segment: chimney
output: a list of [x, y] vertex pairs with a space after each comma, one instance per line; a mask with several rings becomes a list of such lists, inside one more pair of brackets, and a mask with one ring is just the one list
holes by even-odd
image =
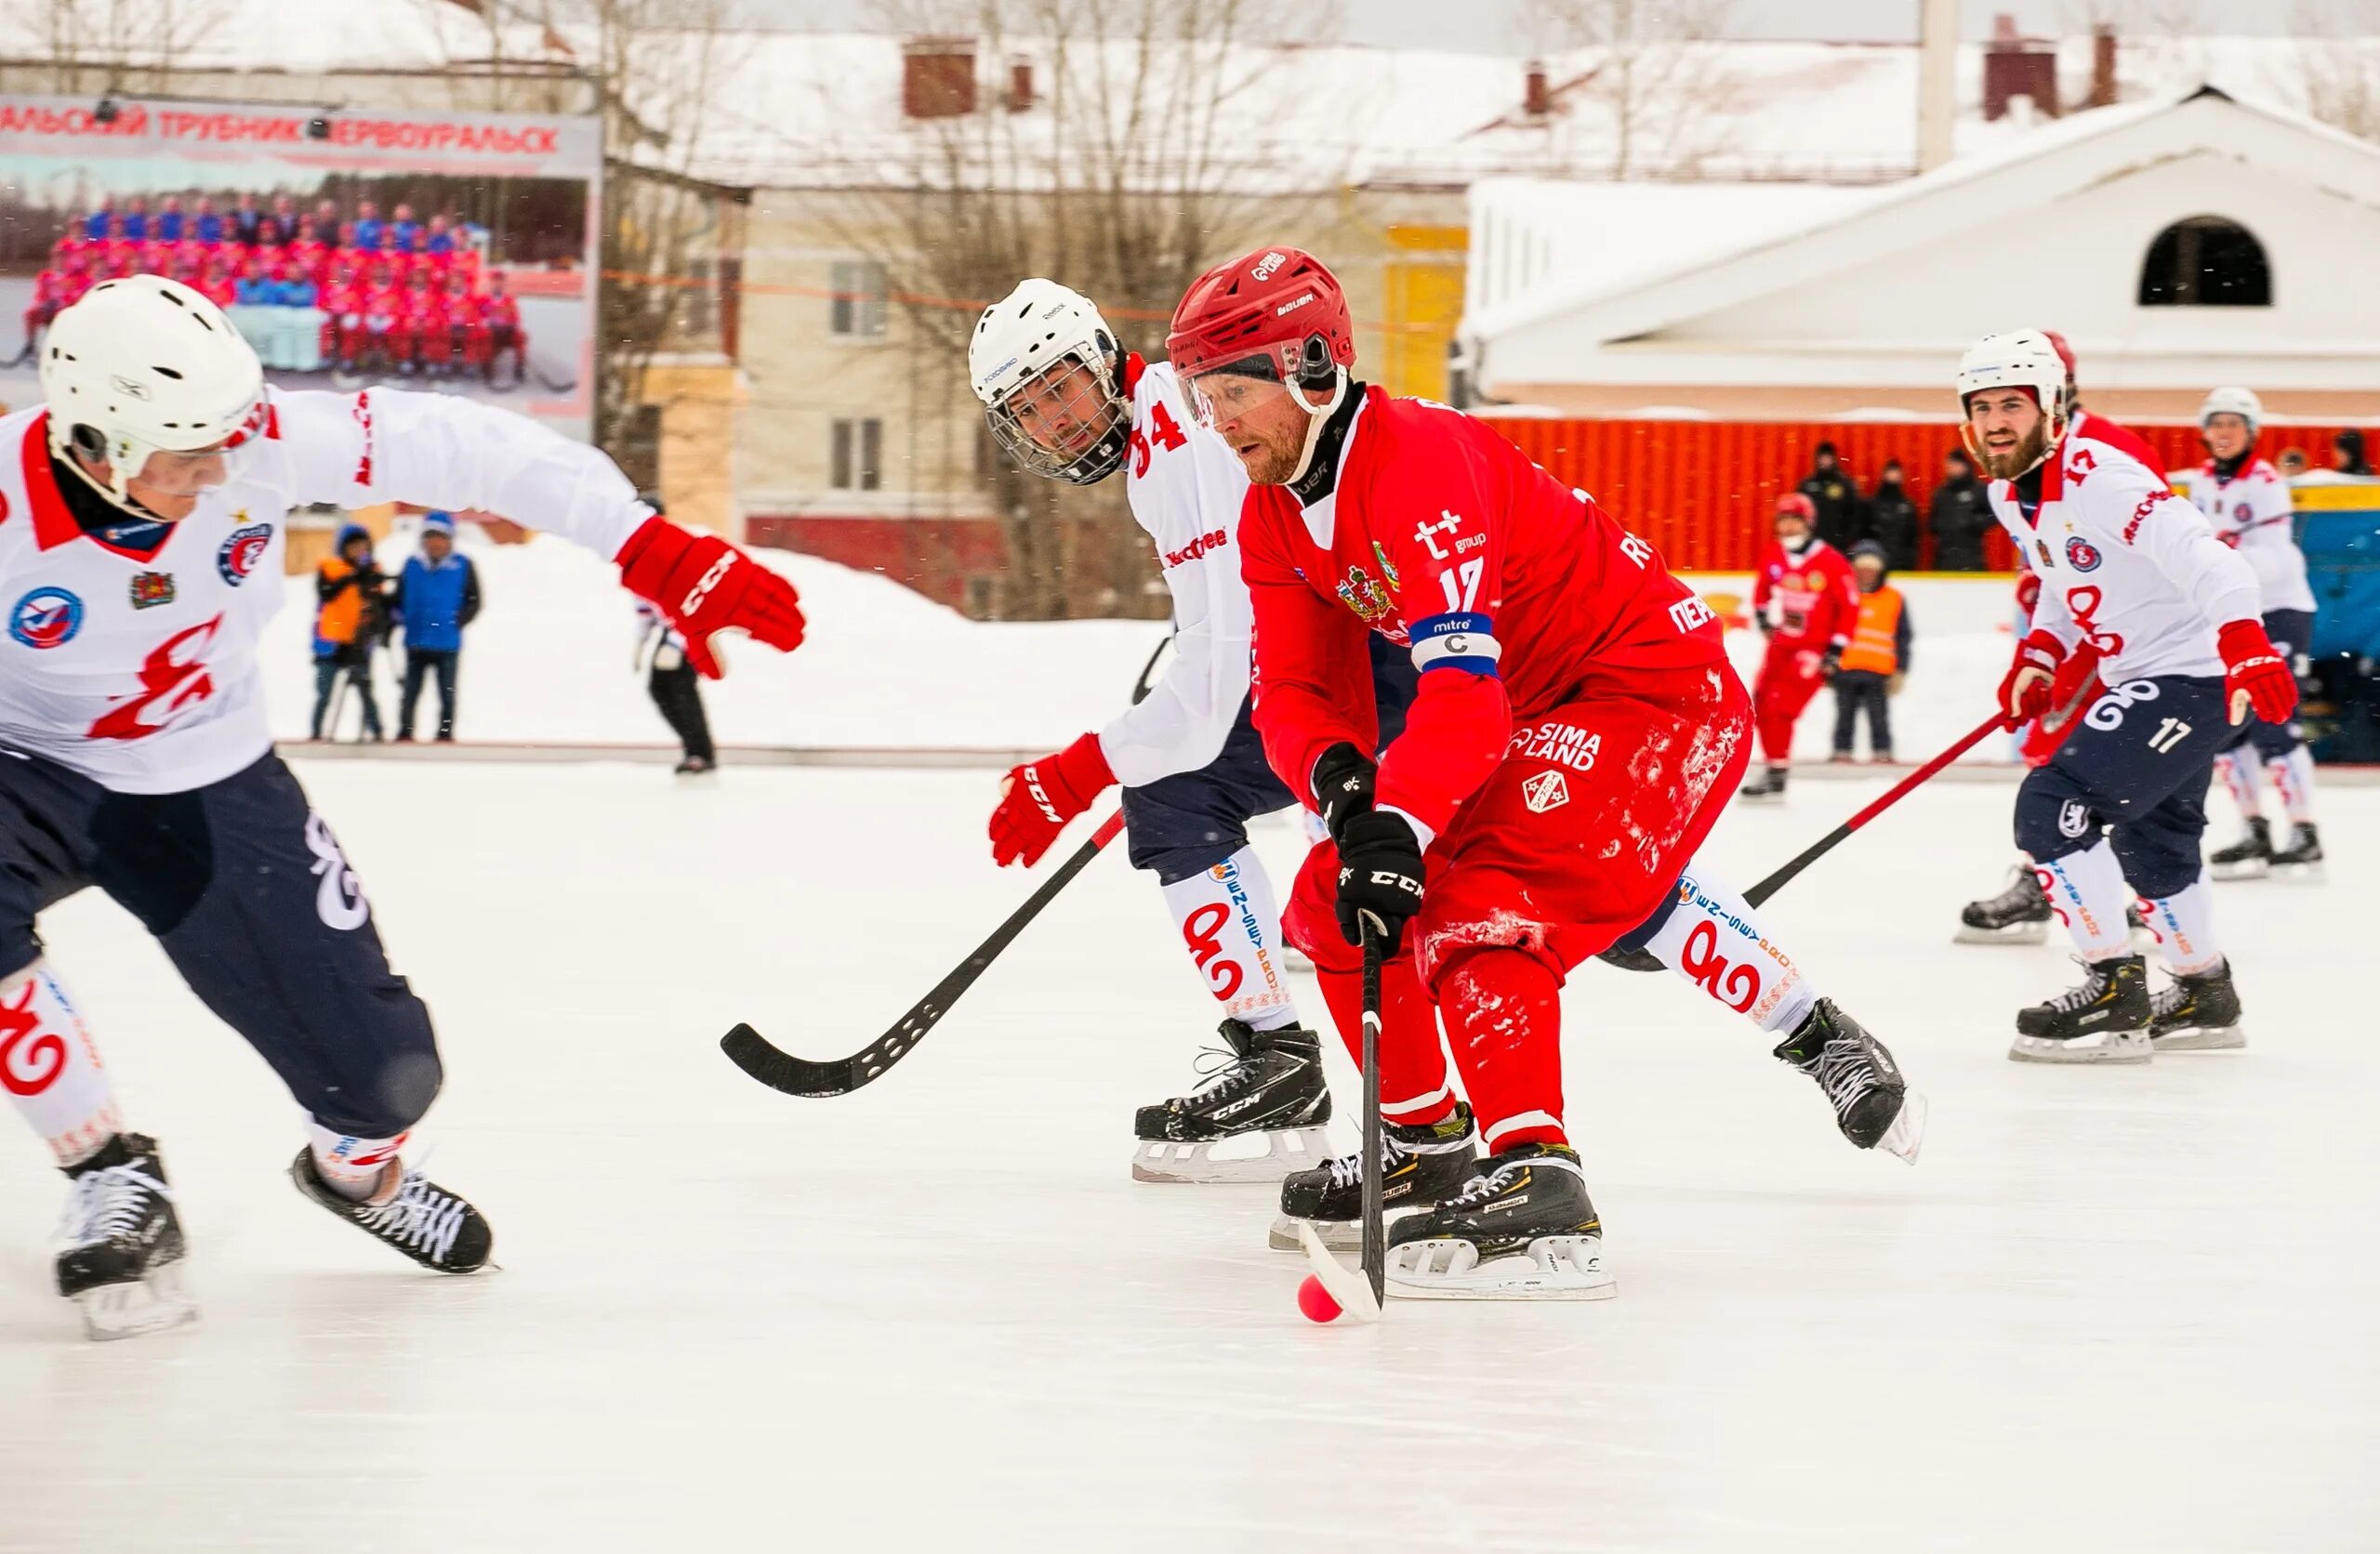
[[2017, 35], [2014, 17], [2003, 12], [1996, 18], [1993, 36], [1987, 46], [1984, 62], [1983, 108], [1985, 120], [1995, 122], [2006, 116], [2010, 99], [2020, 96], [2030, 98], [2035, 110], [2045, 117], [2056, 117], [2059, 112], [2056, 52], [2047, 43]]
[[1547, 67], [1542, 60], [1531, 60], [1527, 64], [1524, 105], [1526, 112], [1532, 118], [1542, 118], [1552, 111], [1552, 99]]
[[975, 42], [972, 37], [930, 36], [911, 38], [904, 42], [903, 110], [906, 118], [930, 120], [972, 113], [976, 106]]
[[1005, 105], [1010, 112], [1023, 112], [1032, 108], [1035, 101], [1035, 87], [1033, 65], [1029, 58], [1021, 55], [1011, 57], [1009, 84]]
[[2103, 23], [2095, 27], [2093, 33], [2093, 72], [2088, 105], [2093, 108], [2112, 107], [2118, 100], [2117, 79], [2118, 43], [2116, 31], [2111, 24]]
[[1923, 0], [1921, 18], [1919, 96], [1918, 171], [1929, 171], [1950, 161], [1954, 153], [1954, 128], [1956, 112], [1959, 0]]

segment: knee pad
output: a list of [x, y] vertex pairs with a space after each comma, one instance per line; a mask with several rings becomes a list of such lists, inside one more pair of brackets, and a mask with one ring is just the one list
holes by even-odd
[[2040, 863], [2090, 848], [2101, 835], [2101, 820], [2094, 805], [2076, 784], [2051, 767], [2041, 767], [2030, 773], [2020, 785], [2013, 817], [2016, 846]]

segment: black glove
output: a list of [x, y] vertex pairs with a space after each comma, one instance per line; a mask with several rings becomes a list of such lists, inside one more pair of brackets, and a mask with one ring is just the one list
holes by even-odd
[[1335, 842], [1343, 842], [1344, 829], [1353, 817], [1372, 811], [1377, 766], [1351, 744], [1342, 742], [1329, 747], [1316, 762], [1312, 773], [1315, 797], [1327, 831]]
[[1362, 944], [1362, 928], [1368, 923], [1381, 942], [1384, 955], [1398, 952], [1404, 925], [1421, 910], [1425, 870], [1419, 840], [1408, 823], [1396, 814], [1368, 809], [1349, 818], [1337, 844], [1341, 862], [1335, 911], [1343, 935], [1350, 944]]
[[1831, 643], [1825, 651], [1819, 671], [1821, 679], [1831, 680], [1839, 670], [1844, 650], [1841, 644]]

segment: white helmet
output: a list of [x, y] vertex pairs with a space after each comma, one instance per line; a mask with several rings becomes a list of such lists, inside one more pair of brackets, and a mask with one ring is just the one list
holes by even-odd
[[[981, 315], [969, 349], [970, 380], [997, 438], [1020, 465], [1037, 474], [1089, 485], [1113, 473], [1123, 462], [1129, 432], [1129, 411], [1119, 383], [1119, 350], [1113, 332], [1090, 299], [1048, 279], [1029, 278]], [[1059, 400], [1043, 393], [1031, 401], [1038, 428], [1063, 443], [1053, 449], [1023, 428], [1015, 405], [1023, 391], [1046, 389], [1066, 375], [1060, 370], [1076, 363], [1086, 369]]]
[[2228, 386], [2215, 388], [2207, 395], [2198, 411], [2197, 422], [2202, 432], [2213, 416], [2227, 414], [2240, 416], [2245, 423], [2250, 436], [2254, 437], [2260, 428], [2263, 414], [2260, 399], [2254, 391], [2242, 387]]
[[111, 467], [107, 494], [119, 504], [127, 504], [126, 482], [139, 475], [152, 453], [238, 446], [261, 422], [264, 410], [262, 370], [257, 354], [210, 299], [179, 282], [151, 274], [104, 280], [55, 318], [43, 343], [38, 375], [49, 412], [48, 437], [51, 454], [89, 478], [72, 452]]
[[1956, 381], [1964, 440], [1978, 462], [1984, 456], [1974, 437], [1968, 407], [1972, 394], [1989, 389], [2014, 387], [2030, 389], [2048, 420], [2043, 460], [2057, 447], [2069, 425], [2075, 403], [2074, 362], [2061, 337], [2047, 331], [2023, 330], [1984, 336], [1965, 352], [1959, 364]]

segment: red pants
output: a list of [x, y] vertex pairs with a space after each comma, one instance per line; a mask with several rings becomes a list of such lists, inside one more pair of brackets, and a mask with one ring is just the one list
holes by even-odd
[[1807, 639], [1789, 639], [1780, 633], [1771, 637], [1755, 687], [1753, 704], [1762, 756], [1771, 765], [1783, 765], [1790, 761], [1794, 727], [1799, 718], [1825, 681], [1821, 672], [1825, 644]]
[[[1433, 1009], [1445, 1020], [1458, 1071], [1492, 1151], [1528, 1141], [1561, 1142], [1558, 989], [1567, 971], [1648, 919], [1686, 866], [1740, 782], [1751, 757], [1752, 699], [1723, 661], [1693, 669], [1616, 675], [1589, 686], [1574, 702], [1516, 724], [1506, 758], [1428, 849], [1422, 910], [1407, 930], [1404, 953], [1383, 968], [1382, 1113], [1396, 1122], [1435, 1121], [1452, 1106]], [[1342, 937], [1335, 915], [1338, 856], [1327, 840], [1310, 853], [1283, 917], [1285, 936], [1314, 959], [1343, 1039], [1359, 1055], [1359, 955]]]

